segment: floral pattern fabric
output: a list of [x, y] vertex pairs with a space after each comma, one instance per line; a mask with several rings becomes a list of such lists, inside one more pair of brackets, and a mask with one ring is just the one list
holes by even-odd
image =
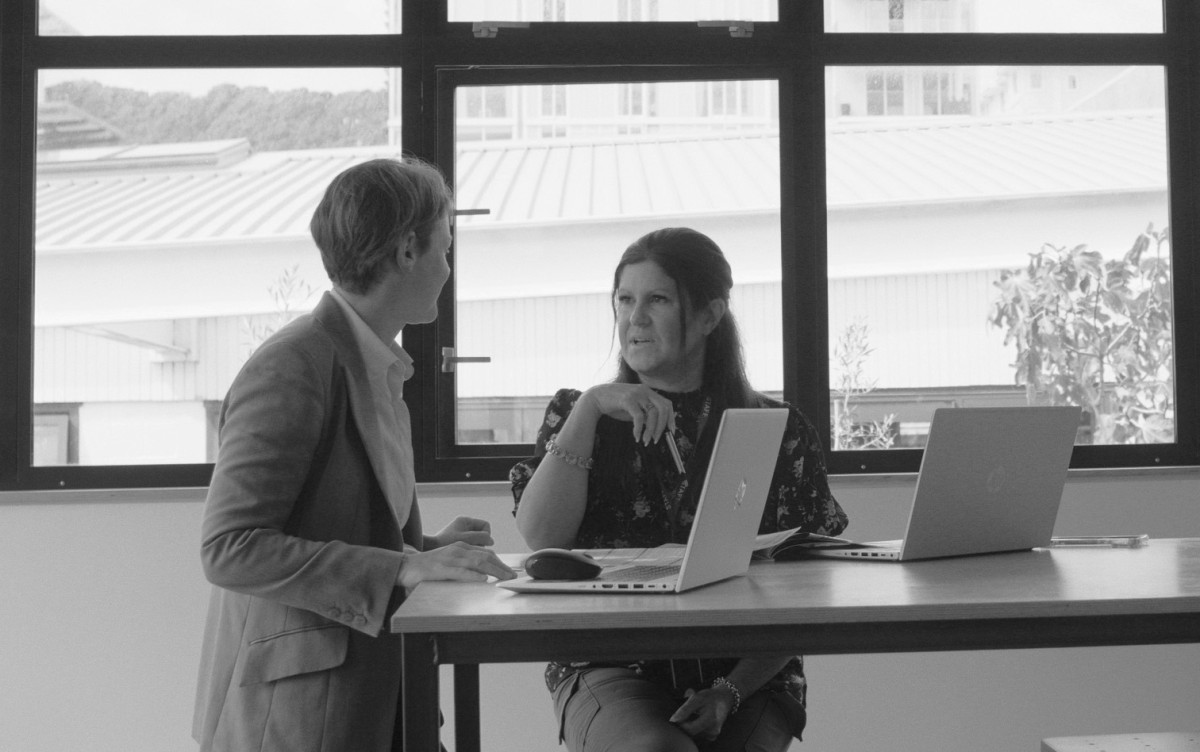
[[[573, 548], [651, 547], [668, 543], [686, 543], [698, 499], [696, 493], [688, 493], [684, 475], [678, 472], [664, 440], [647, 446], [633, 440], [631, 423], [604, 416], [598, 421], [592, 457], [595, 461], [589, 475], [585, 513]], [[818, 432], [799, 410], [759, 394], [760, 407], [788, 407], [789, 415], [760, 528], [760, 534], [793, 528], [828, 535], [839, 535], [847, 525], [847, 516], [830, 492]], [[708, 685], [715, 677], [727, 674], [738, 658], [721, 659], [628, 661], [602, 664], [631, 667], [652, 681], [679, 692]], [[703, 392], [673, 393], [658, 391], [672, 403], [676, 418], [675, 439], [689, 477], [704, 477], [695, 448], [707, 420], [720, 419], [707, 413], [712, 401]], [[555, 438], [582, 392], [566, 388], [556, 393], [548, 407], [536, 441], [535, 456], [516, 464], [509, 473], [516, 509], [531, 476], [544, 458], [546, 442]], [[805, 683], [801, 658], [793, 658], [763, 689], [782, 692], [804, 705]], [[601, 664], [558, 661], [547, 666], [546, 681], [551, 690], [579, 670]]]

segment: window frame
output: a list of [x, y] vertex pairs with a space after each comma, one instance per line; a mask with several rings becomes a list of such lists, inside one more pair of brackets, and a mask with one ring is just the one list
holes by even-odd
[[[380, 67], [401, 69], [402, 145], [406, 152], [441, 163], [453, 175], [444, 150], [453, 142], [453, 117], [446, 121], [439, 72], [468, 67], [522, 69], [592, 66], [654, 67], [773, 70], [779, 73], [781, 205], [796, 209], [781, 213], [785, 398], [805, 412], [827, 438], [830, 419], [827, 315], [824, 130], [824, 79], [826, 66], [1079, 65], [1161, 65], [1166, 77], [1175, 334], [1176, 442], [1163, 445], [1076, 447], [1073, 468], [1124, 468], [1200, 465], [1200, 279], [1200, 178], [1200, 141], [1200, 10], [1192, 0], [1164, 0], [1163, 34], [825, 33], [823, 4], [780, 1], [778, 22], [756, 22], [751, 38], [733, 38], [728, 29], [683, 22], [623, 23], [530, 23], [528, 28], [502, 28], [494, 39], [475, 38], [470, 23], [447, 21], [447, 0], [407, 1], [401, 6], [403, 33], [374, 35], [37, 37], [38, 0], [17, 0], [0, 4], [0, 175], [0, 206], [9, 207], [0, 218], [0, 349], [18, 355], [0, 363], [0, 490], [205, 486], [211, 478], [212, 464], [38, 467], [31, 465], [35, 169], [37, 72], [42, 69], [131, 68]], [[530, 453], [528, 445], [454, 447], [439, 426], [453, 420], [455, 405], [440, 375], [440, 348], [453, 331], [453, 319], [404, 331], [404, 343], [419, 367], [405, 392], [411, 408], [418, 481], [502, 481], [513, 461]], [[921, 449], [830, 452], [827, 460], [833, 474], [913, 472], [919, 467]]]
[[[552, 86], [557, 85], [627, 83], [634, 85], [656, 82], [777, 81], [779, 85], [781, 121], [786, 107], [783, 94], [789, 70], [760, 66], [638, 66], [595, 66], [584, 69], [548, 66], [443, 67], [438, 69], [436, 159], [448, 177], [455, 175], [455, 115], [456, 91], [458, 87], [491, 85]], [[456, 304], [454, 292], [455, 276], [452, 272], [447, 291], [440, 297], [438, 319], [429, 327], [436, 332], [436, 368], [423, 370], [433, 372], [432, 399], [422, 403], [433, 430], [432, 441], [414, 442], [419, 469], [423, 463], [429, 480], [467, 482], [480, 479], [503, 480], [516, 460], [527, 457], [533, 452], [531, 444], [460, 444], [455, 442], [457, 402], [454, 373], [442, 373], [440, 367], [443, 348], [456, 348]], [[459, 205], [460, 212], [486, 208]], [[785, 218], [781, 216], [781, 235], [786, 235]], [[457, 254], [451, 253], [452, 271], [457, 263]], [[460, 357], [487, 354], [459, 352]]]

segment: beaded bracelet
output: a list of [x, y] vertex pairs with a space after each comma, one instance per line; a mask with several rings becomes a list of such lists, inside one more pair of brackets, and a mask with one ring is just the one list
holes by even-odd
[[595, 464], [593, 458], [587, 458], [572, 454], [562, 449], [557, 443], [556, 439], [552, 438], [546, 442], [545, 448], [547, 453], [552, 455], [558, 458], [567, 464], [579, 467], [585, 470], [591, 470]]
[[733, 706], [730, 712], [730, 715], [736, 714], [740, 708], [741, 702], [741, 694], [738, 688], [729, 680], [724, 676], [715, 678], [711, 686], [715, 689], [726, 689], [733, 695]]

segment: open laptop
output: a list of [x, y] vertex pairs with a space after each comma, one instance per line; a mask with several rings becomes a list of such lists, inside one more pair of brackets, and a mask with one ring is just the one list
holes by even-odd
[[815, 541], [807, 556], [886, 561], [902, 561], [1032, 549], [1050, 545], [1081, 413], [1080, 407], [943, 408], [935, 411], [923, 457], [905, 536], [903, 540], [862, 543], [833, 539]]
[[721, 419], [687, 545], [640, 549], [603, 549], [586, 551], [605, 567], [598, 577], [587, 580], [536, 580], [526, 576], [496, 583], [498, 587], [524, 593], [644, 593], [681, 592], [747, 572], [755, 539], [760, 524], [788, 416], [787, 408], [757, 409], [727, 409]]

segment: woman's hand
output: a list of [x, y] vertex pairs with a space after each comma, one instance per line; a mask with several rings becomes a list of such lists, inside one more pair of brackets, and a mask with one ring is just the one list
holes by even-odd
[[734, 697], [728, 690], [720, 688], [710, 688], [697, 691], [689, 688], [685, 702], [668, 720], [693, 738], [709, 741], [715, 739], [720, 733], [734, 706]]
[[426, 549], [430, 550], [443, 547], [459, 541], [477, 546], [493, 546], [494, 541], [490, 533], [490, 524], [485, 520], [462, 516], [458, 516], [435, 535], [427, 537]]
[[673, 405], [669, 400], [643, 384], [608, 383], [593, 387], [583, 394], [579, 400], [588, 399], [593, 403], [599, 413], [620, 420], [632, 422], [634, 439], [646, 445], [657, 442], [665, 430], [674, 430], [675, 420]]
[[[688, 690], [685, 701], [669, 720], [694, 738], [702, 740], [716, 739], [736, 705], [756, 692], [790, 660], [790, 656], [775, 656], [763, 658], [742, 658], [719, 685], [699, 690]], [[737, 696], [729, 685], [736, 687]]]

